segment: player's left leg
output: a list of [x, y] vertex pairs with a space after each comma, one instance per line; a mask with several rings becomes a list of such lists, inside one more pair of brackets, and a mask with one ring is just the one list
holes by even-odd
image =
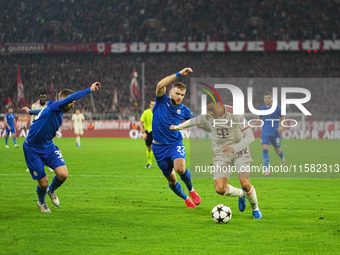
[[76, 142], [76, 146], [79, 147], [80, 147], [80, 135], [77, 129], [75, 129]]
[[10, 131], [9, 130], [6, 125], [5, 139], [5, 147], [8, 148], [9, 148], [8, 143], [8, 139]]
[[12, 129], [12, 136], [15, 149], [16, 148], [18, 148], [16, 137], [16, 133], [15, 129]]
[[[239, 199], [239, 209], [242, 213], [245, 210], [246, 206], [245, 200], [245, 196], [243, 190], [232, 186], [232, 185], [228, 184], [229, 179], [232, 173], [231, 167], [231, 163], [229, 160], [225, 160], [223, 155], [223, 161], [219, 161], [215, 160], [214, 163], [214, 182], [215, 190], [218, 194], [233, 197], [238, 197]], [[220, 156], [216, 156], [215, 159], [219, 157]]]
[[280, 157], [282, 165], [285, 166], [287, 165], [286, 160], [285, 160], [283, 152], [281, 148], [281, 138], [280, 134], [275, 135], [277, 136], [271, 137], [271, 143], [274, 147], [276, 154]]
[[258, 202], [255, 188], [251, 185], [250, 180], [250, 172], [247, 170], [250, 170], [250, 164], [248, 163], [243, 163], [245, 164], [240, 164], [236, 166], [239, 174], [239, 178], [241, 186], [245, 194], [245, 196], [251, 205], [252, 209], [253, 218], [256, 219], [261, 219], [262, 215], [260, 211], [258, 206]]
[[191, 175], [190, 171], [186, 167], [184, 158], [175, 158], [173, 162], [175, 171], [179, 174], [181, 179], [185, 184], [189, 192], [189, 194], [195, 204], [198, 205], [200, 204], [201, 200], [200, 196], [197, 193], [194, 189], [193, 186]]

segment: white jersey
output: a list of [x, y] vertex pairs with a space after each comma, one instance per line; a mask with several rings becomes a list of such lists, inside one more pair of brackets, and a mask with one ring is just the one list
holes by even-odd
[[79, 114], [73, 114], [72, 117], [72, 121], [74, 121], [74, 128], [77, 129], [81, 128], [82, 130], [83, 126], [83, 122], [85, 119], [83, 114], [81, 113]]
[[[32, 103], [31, 110], [36, 110], [43, 109], [47, 106], [47, 102], [46, 101], [45, 105], [42, 106], [39, 102], [37, 102], [33, 104]], [[32, 115], [31, 118], [31, 125], [33, 121], [37, 116], [38, 115], [36, 115]]]
[[243, 115], [234, 115], [232, 107], [228, 105], [224, 105], [225, 114], [215, 120], [212, 116], [208, 115], [210, 117], [206, 117], [204, 122], [209, 125], [211, 131], [211, 135], [212, 145], [214, 152], [221, 150], [223, 146], [229, 145], [233, 145], [238, 143], [242, 140], [243, 136], [243, 131], [249, 128], [248, 124]]

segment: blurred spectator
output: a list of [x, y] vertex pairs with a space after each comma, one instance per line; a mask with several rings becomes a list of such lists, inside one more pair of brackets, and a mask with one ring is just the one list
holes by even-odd
[[[240, 78], [244, 77], [273, 78], [287, 77], [300, 78], [339, 78], [340, 53], [336, 52], [320, 53], [316, 54], [303, 52], [287, 53], [272, 52], [268, 53], [220, 53], [150, 54], [99, 55], [93, 54], [47, 54], [25, 55], [8, 55], [0, 56], [0, 93], [2, 97], [0, 112], [4, 114], [8, 96], [12, 100], [15, 112], [19, 112], [20, 108], [17, 101], [16, 68], [19, 63], [24, 87], [25, 99], [30, 100], [30, 105], [37, 100], [37, 96], [40, 91], [45, 91], [50, 101], [50, 86], [53, 81], [56, 95], [63, 88], [69, 88], [76, 91], [86, 88], [94, 81], [101, 81], [102, 89], [97, 93], [92, 94], [93, 100], [89, 97], [77, 101], [77, 108], [86, 113], [118, 113], [121, 118], [127, 118], [131, 115], [139, 115], [141, 111], [141, 99], [137, 102], [130, 100], [129, 89], [132, 69], [135, 64], [139, 76], [139, 84], [141, 84], [141, 62], [145, 62], [145, 102], [155, 97], [155, 87], [159, 80], [170, 73], [175, 72], [186, 66], [192, 67], [194, 71], [192, 77]], [[307, 108], [317, 112], [336, 112], [337, 98], [340, 83], [336, 86], [325, 86], [317, 84], [310, 84], [308, 88], [313, 95], [312, 104]], [[254, 84], [254, 93], [259, 93], [254, 98], [254, 107], [262, 105], [262, 91], [255, 90], [262, 87]], [[117, 87], [118, 97], [118, 103], [114, 106], [114, 91]], [[181, 80], [189, 86], [190, 81], [187, 76]], [[185, 103], [189, 105], [189, 97], [185, 98]]]
[[0, 1], [1, 14], [0, 19], [0, 43], [57, 42], [121, 42], [144, 41], [216, 41], [239, 40], [266, 40], [333, 39], [339, 38], [340, 26], [340, 5], [339, 1], [322, 0], [318, 1], [292, 0], [246, 0], [242, 1], [236, 0], [223, 1], [219, 0], [165, 0], [161, 1], [149, 0], [125, 0], [119, 1], [103, 0], [91, 1], [41, 0], [21, 1]]

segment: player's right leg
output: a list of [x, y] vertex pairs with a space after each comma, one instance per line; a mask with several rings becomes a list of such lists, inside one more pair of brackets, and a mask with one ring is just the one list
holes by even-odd
[[145, 141], [147, 148], [146, 152], [147, 162], [147, 166], [146, 164], [145, 168], [151, 168], [152, 166], [152, 153], [153, 155], [152, 148], [152, 134], [148, 132], [147, 135], [147, 139], [145, 139]]
[[176, 175], [174, 171], [172, 171], [170, 175], [166, 176], [167, 179], [169, 184], [169, 187], [175, 194], [183, 199], [188, 209], [189, 208], [196, 208], [196, 206], [184, 192], [182, 188], [180, 183], [177, 180]]
[[265, 176], [269, 176], [271, 173], [269, 169], [269, 154], [268, 149], [269, 151], [270, 138], [266, 136], [267, 137], [261, 137], [261, 143], [263, 155], [263, 164], [265, 171]]
[[[256, 219], [261, 219], [262, 215], [260, 211], [258, 206], [258, 202], [255, 188], [250, 184], [250, 172], [244, 171], [244, 169], [249, 169], [250, 164], [249, 163], [245, 163], [241, 165], [237, 165], [239, 176], [240, 183], [243, 190], [245, 194], [245, 196], [251, 205], [252, 209], [253, 218]], [[243, 167], [241, 170], [239, 168]]]
[[52, 180], [50, 184], [47, 189], [47, 193], [50, 197], [52, 201], [55, 206], [59, 206], [60, 204], [59, 200], [55, 192], [56, 188], [57, 189], [64, 183], [68, 176], [68, 173], [66, 165], [61, 153], [61, 152], [58, 147], [53, 144], [49, 150], [44, 157], [47, 166], [53, 169], [56, 175]]
[[28, 168], [30, 172], [33, 179], [38, 181], [38, 185], [36, 189], [37, 194], [38, 196], [38, 200], [37, 204], [42, 212], [47, 212], [47, 213], [51, 212], [47, 205], [45, 201], [46, 191], [48, 184], [48, 182], [46, 174], [44, 170], [44, 164], [42, 160], [36, 150], [32, 148], [26, 143], [23, 144], [23, 149], [26, 162]]

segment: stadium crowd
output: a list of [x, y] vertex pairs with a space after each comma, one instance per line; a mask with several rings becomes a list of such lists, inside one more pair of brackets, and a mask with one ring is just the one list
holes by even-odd
[[[93, 95], [93, 101], [91, 96], [78, 101], [77, 105], [83, 112], [102, 113], [117, 113], [123, 119], [130, 115], [140, 116], [141, 112], [141, 99], [133, 100], [130, 96], [129, 88], [133, 66], [137, 68], [139, 85], [141, 82], [141, 62], [145, 63], [145, 107], [155, 95], [155, 86], [159, 80], [170, 73], [176, 72], [184, 66], [191, 66], [194, 71], [193, 78], [244, 78], [283, 78], [287, 77], [300, 78], [340, 78], [339, 66], [340, 54], [332, 52], [328, 53], [310, 54], [305, 52], [293, 53], [234, 53], [230, 54], [200, 53], [150, 55], [142, 54], [113, 55], [77, 54], [50, 54], [24, 55], [8, 55], [0, 56], [0, 73], [1, 79], [0, 94], [2, 95], [1, 108], [2, 113], [6, 111], [7, 97], [11, 98], [15, 112], [19, 112], [20, 107], [17, 101], [17, 65], [19, 65], [24, 88], [25, 98], [30, 105], [37, 100], [40, 91], [45, 91], [51, 100], [51, 86], [55, 95], [63, 88], [70, 88], [76, 91], [86, 88], [94, 81], [100, 81], [103, 85], [101, 90]], [[319, 86], [315, 84], [311, 84], [306, 88], [310, 89], [313, 97], [308, 107], [315, 112], [334, 112], [337, 100], [337, 86]], [[262, 95], [255, 94], [253, 105], [259, 107], [262, 103]], [[190, 80], [182, 79], [185, 84], [190, 85]], [[117, 102], [115, 102], [115, 89], [117, 93]], [[187, 97], [185, 103], [189, 105], [189, 97]], [[253, 89], [258, 93], [263, 93], [263, 91]]]
[[210, 41], [245, 40], [279, 40], [322, 39], [338, 39], [340, 34], [340, 20], [338, 16], [340, 9], [339, 1], [319, 0], [321, 1], [287, 0], [247, 0], [243, 1], [233, 0], [228, 1], [216, 0], [166, 0], [162, 1], [150, 0], [130, 0], [118, 1], [100, 0], [96, 1], [56, 0], [33, 0], [31, 1], [0, 1], [0, 7], [2, 14], [0, 18], [0, 43], [57, 42], [119, 42], [152, 41], [164, 42], [173, 41]]

